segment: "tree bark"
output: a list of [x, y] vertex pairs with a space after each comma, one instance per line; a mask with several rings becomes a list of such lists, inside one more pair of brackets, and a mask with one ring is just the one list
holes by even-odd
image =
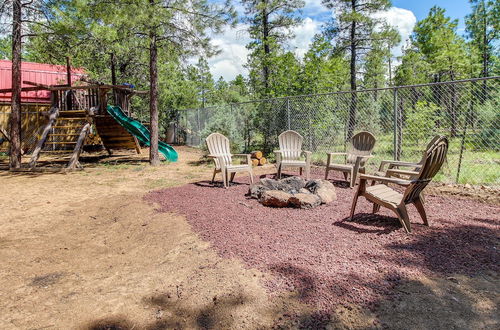
[[[357, 59], [356, 36], [356, 23], [354, 20], [351, 24], [350, 33], [350, 76], [351, 98], [349, 113], [347, 135], [347, 140], [349, 140], [353, 135], [356, 123], [357, 101], [357, 93], [355, 92], [357, 88], [356, 77], [356, 63]], [[356, 12], [356, 0], [351, 0], [351, 6], [352, 12]]]
[[264, 4], [262, 13], [263, 35], [263, 43], [264, 51], [263, 68], [264, 90], [265, 97], [269, 97], [269, 65], [268, 61], [270, 52], [269, 39], [268, 41], [269, 35], [269, 26], [267, 8], [267, 1], [263, 0], [263, 4]]
[[158, 148], [159, 131], [158, 122], [158, 85], [157, 62], [157, 43], [156, 34], [153, 30], [150, 34], [150, 136], [150, 166], [158, 166], [160, 163]]
[[12, 93], [11, 106], [10, 129], [10, 168], [13, 169], [21, 168], [21, 86], [21, 7], [21, 0], [14, 0], [13, 5], [12, 55]]

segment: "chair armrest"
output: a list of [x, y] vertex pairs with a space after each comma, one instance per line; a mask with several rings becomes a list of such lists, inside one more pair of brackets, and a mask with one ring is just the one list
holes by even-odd
[[421, 166], [420, 164], [416, 163], [400, 161], [392, 160], [382, 160], [379, 169], [379, 171], [382, 171], [384, 165], [388, 165], [388, 168], [399, 167], [399, 166], [406, 167], [417, 167]]
[[208, 158], [212, 158], [214, 161], [216, 167], [217, 169], [217, 164], [216, 160], [220, 161], [219, 162], [219, 167], [221, 168], [225, 168], [226, 164], [225, 163], [224, 157], [223, 156], [209, 155], [211, 154], [207, 155]]
[[414, 176], [419, 174], [419, 172], [415, 171], [404, 170], [396, 169], [389, 169], [386, 171], [386, 175], [390, 176], [392, 174], [400, 174], [405, 175]]
[[233, 156], [242, 157], [246, 157], [248, 165], [251, 165], [251, 154], [233, 154]]
[[334, 152], [330, 153], [328, 153], [326, 154], [332, 156], [337, 155], [347, 155], [347, 153], [345, 152]]
[[310, 164], [312, 152], [310, 151], [302, 151], [302, 155], [303, 154], [305, 155], [305, 159], [307, 164]]
[[411, 182], [410, 181], [396, 178], [383, 177], [379, 176], [362, 174], [360, 176], [360, 180], [371, 180], [386, 183], [392, 183], [397, 184], [403, 186], [407, 186], [411, 184]]

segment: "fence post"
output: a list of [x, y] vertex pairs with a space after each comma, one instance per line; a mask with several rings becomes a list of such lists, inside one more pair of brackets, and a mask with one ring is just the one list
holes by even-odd
[[393, 98], [393, 156], [394, 160], [398, 160], [398, 157], [399, 153], [397, 149], [398, 149], [398, 123], [399, 121], [397, 101], [397, 95], [398, 89], [394, 87]]
[[201, 143], [201, 133], [200, 116], [200, 108], [197, 108], [197, 139], [198, 137], [197, 145], [200, 145]]
[[291, 124], [290, 113], [290, 100], [291, 99], [287, 98], [287, 114], [288, 130], [292, 129], [291, 128]]
[[[459, 157], [457, 169], [456, 182], [458, 185], [461, 169], [461, 165], [463, 158], [463, 154], [465, 150], [465, 140], [467, 132], [468, 124], [469, 121], [474, 111], [474, 97], [471, 98], [471, 99], [469, 108], [465, 116], [465, 121], [462, 133], [462, 134]], [[476, 85], [474, 81], [472, 84], [472, 88], [470, 88], [474, 91], [476, 87]]]

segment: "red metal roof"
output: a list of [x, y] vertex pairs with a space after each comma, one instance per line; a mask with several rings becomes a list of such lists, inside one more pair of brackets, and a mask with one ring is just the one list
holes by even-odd
[[[62, 65], [56, 65], [28, 62], [22, 62], [21, 69], [22, 81], [28, 81], [46, 85], [50, 85], [63, 84], [67, 83], [66, 70], [66, 66]], [[50, 103], [50, 92], [45, 90], [22, 92], [21, 96], [22, 102], [29, 103]], [[12, 88], [12, 75], [11, 70], [12, 62], [8, 60], [0, 60], [0, 89]], [[71, 78], [72, 82], [80, 80], [86, 74], [83, 68], [72, 68], [71, 72], [72, 72]], [[0, 102], [10, 102], [11, 98], [11, 93], [0, 93]], [[22, 87], [32, 87], [34, 86], [23, 84]]]

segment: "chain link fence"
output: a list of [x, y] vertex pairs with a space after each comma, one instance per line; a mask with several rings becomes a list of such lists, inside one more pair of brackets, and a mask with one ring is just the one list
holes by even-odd
[[220, 132], [230, 138], [234, 152], [248, 152], [254, 150], [262, 150], [272, 158], [272, 152], [277, 146], [277, 136], [288, 128], [299, 132], [304, 138], [304, 148], [313, 152], [313, 162], [318, 165], [325, 165], [326, 152], [344, 151], [348, 140], [354, 133], [364, 130], [369, 131], [377, 137], [377, 144], [368, 171], [375, 171], [383, 158], [418, 162], [428, 141], [436, 134], [446, 135], [450, 141], [447, 164], [437, 179], [443, 182], [500, 185], [500, 76], [476, 79], [386, 88], [278, 98], [196, 109], [180, 110], [178, 118], [178, 142], [197, 147], [204, 147], [204, 138], [213, 132]]

